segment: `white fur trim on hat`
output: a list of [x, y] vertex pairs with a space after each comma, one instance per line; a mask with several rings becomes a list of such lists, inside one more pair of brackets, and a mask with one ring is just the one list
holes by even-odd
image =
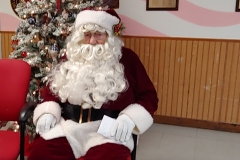
[[33, 117], [33, 121], [36, 126], [36, 124], [40, 116], [46, 113], [49, 113], [54, 115], [57, 120], [58, 123], [61, 117], [61, 108], [59, 104], [53, 101], [47, 101], [45, 102], [44, 102], [40, 104], [38, 104], [34, 111]]
[[133, 131], [133, 133], [138, 135], [144, 133], [153, 123], [153, 119], [149, 112], [142, 106], [138, 104], [132, 104], [130, 105], [122, 111], [121, 112], [120, 114], [125, 114], [131, 118], [135, 124], [136, 126]]
[[81, 10], [77, 16], [75, 23], [75, 28], [76, 28], [84, 24], [86, 24], [91, 23], [96, 24], [110, 31], [112, 31], [113, 24], [114, 25], [115, 25], [119, 23], [119, 19], [116, 17], [104, 11], [88, 10], [83, 10], [82, 12]]

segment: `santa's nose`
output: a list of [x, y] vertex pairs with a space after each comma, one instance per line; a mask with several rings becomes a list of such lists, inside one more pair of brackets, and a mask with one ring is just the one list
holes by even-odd
[[96, 45], [97, 44], [97, 40], [96, 40], [95, 36], [91, 36], [89, 43], [92, 45]]

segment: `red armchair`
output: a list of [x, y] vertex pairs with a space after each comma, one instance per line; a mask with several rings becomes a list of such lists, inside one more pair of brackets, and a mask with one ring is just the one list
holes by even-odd
[[30, 102], [26, 102], [26, 98], [29, 86], [31, 71], [30, 66], [25, 62], [21, 60], [15, 59], [0, 59], [0, 121], [17, 121], [20, 126], [20, 132], [15, 132], [7, 130], [0, 130], [0, 159], [9, 160], [16, 160], [20, 153], [20, 160], [24, 160], [24, 148], [25, 126], [26, 122], [28, 118], [35, 107], [37, 103]]

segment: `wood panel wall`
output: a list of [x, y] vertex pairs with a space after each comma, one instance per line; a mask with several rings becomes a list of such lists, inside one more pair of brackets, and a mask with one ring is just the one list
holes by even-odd
[[2, 52], [2, 58], [8, 58], [9, 54], [13, 51], [12, 46], [11, 48], [12, 41], [11, 37], [16, 34], [13, 32], [8, 32], [4, 31], [4, 32], [2, 31], [0, 32], [1, 36], [1, 45], [2, 49], [1, 54]]
[[[240, 92], [240, 41], [234, 40], [204, 39], [172, 38], [150, 37], [138, 37], [124, 36], [123, 39], [125, 46], [130, 48], [138, 54], [156, 88], [159, 99], [159, 107], [156, 113], [157, 116], [163, 116], [212, 122], [215, 122], [229, 124], [240, 124], [240, 102], [239, 104]], [[3, 58], [7, 58], [12, 49], [11, 46], [11, 36], [15, 34], [12, 32], [2, 32], [2, 48]]]
[[240, 90], [240, 41], [233, 40], [201, 39], [171, 38], [131, 37], [124, 37], [125, 46], [130, 48], [138, 54], [157, 90], [158, 96], [160, 100], [158, 109], [156, 115], [199, 120], [228, 123], [233, 124], [240, 124], [240, 106], [239, 102]]

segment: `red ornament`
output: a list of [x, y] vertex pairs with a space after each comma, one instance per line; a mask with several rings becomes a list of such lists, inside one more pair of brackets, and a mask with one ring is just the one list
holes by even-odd
[[61, 10], [61, 0], [57, 0], [56, 3], [58, 12], [59, 11]]
[[64, 62], [65, 61], [67, 60], [66, 52], [65, 54], [64, 52], [61, 56], [60, 60]]
[[23, 59], [24, 58], [27, 56], [27, 52], [25, 51], [23, 51], [21, 55]]

